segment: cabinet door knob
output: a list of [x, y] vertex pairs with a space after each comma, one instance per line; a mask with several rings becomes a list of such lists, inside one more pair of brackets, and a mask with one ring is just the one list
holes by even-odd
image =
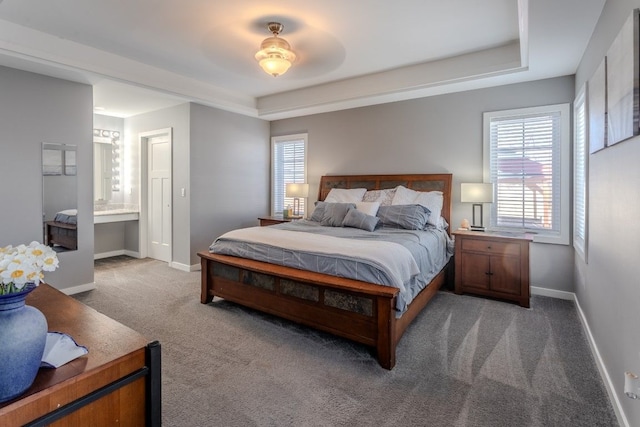
[[490, 276], [494, 274], [491, 272], [485, 272], [485, 274]]

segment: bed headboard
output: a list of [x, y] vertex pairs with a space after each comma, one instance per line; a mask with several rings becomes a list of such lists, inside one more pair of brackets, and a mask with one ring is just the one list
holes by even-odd
[[451, 223], [451, 204], [452, 174], [400, 174], [398, 175], [352, 175], [330, 176], [322, 176], [320, 182], [318, 200], [324, 200], [332, 188], [365, 188], [368, 190], [376, 190], [394, 188], [400, 185], [416, 191], [442, 191], [444, 199], [442, 215], [450, 225]]

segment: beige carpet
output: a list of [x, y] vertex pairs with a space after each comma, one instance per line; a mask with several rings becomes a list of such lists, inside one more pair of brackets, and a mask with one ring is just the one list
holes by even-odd
[[96, 261], [96, 290], [77, 295], [76, 298], [162, 344], [163, 426], [360, 426], [618, 426], [589, 349], [573, 303], [544, 297], [532, 297], [532, 309], [476, 297], [440, 292], [413, 323], [399, 344], [396, 367], [391, 372], [381, 368], [366, 347], [219, 300], [205, 306], [199, 303], [200, 273], [183, 273], [155, 260], [120, 257]]

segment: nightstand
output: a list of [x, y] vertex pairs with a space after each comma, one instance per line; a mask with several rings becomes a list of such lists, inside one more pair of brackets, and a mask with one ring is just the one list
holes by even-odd
[[271, 216], [259, 217], [258, 219], [261, 227], [262, 226], [266, 226], [279, 224], [292, 221], [295, 218], [284, 218], [284, 217], [280, 215], [281, 216]]
[[457, 230], [452, 233], [455, 237], [455, 294], [468, 293], [514, 301], [525, 307], [529, 307], [530, 290], [529, 279], [529, 245], [532, 240], [532, 236], [528, 234], [514, 234], [495, 232], [480, 232]]

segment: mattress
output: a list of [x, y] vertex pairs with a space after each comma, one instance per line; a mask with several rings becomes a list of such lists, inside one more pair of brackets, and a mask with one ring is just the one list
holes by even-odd
[[77, 210], [75, 209], [69, 209], [58, 212], [54, 218], [54, 221], [67, 224], [77, 224]]

